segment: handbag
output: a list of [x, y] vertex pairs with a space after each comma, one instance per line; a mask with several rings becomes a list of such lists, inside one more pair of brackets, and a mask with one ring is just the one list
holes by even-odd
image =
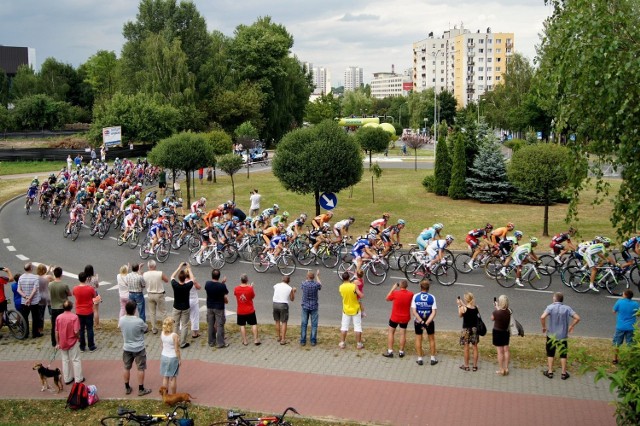
[[479, 312], [479, 308], [478, 310], [477, 319], [478, 320], [477, 327], [478, 334], [481, 336], [485, 336], [487, 333], [487, 328]]
[[514, 336], [518, 335], [519, 336], [524, 337], [524, 330], [522, 325], [517, 320], [514, 315], [512, 310], [508, 310], [510, 311], [510, 326], [509, 324], [510, 335]]

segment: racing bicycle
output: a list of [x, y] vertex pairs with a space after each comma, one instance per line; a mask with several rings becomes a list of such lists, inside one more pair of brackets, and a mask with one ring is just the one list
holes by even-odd
[[276, 415], [254, 418], [246, 418], [246, 414], [231, 410], [227, 412], [227, 420], [225, 421], [212, 423], [210, 426], [249, 426], [268, 425], [291, 426], [291, 422], [285, 421], [285, 417], [288, 412], [300, 415], [294, 407], [289, 407], [280, 415]]
[[[27, 337], [28, 331], [26, 321], [21, 313], [13, 309], [8, 308], [2, 315], [3, 320], [2, 325], [8, 327], [11, 335], [15, 338], [19, 340], [23, 340]], [[7, 298], [7, 304], [9, 301]]]
[[136, 414], [137, 411], [118, 406], [117, 415], [104, 417], [100, 421], [103, 426], [112, 426], [135, 425], [145, 426], [162, 424], [169, 425], [194, 425], [193, 420], [189, 418], [188, 409], [186, 405], [177, 405], [170, 413], [148, 414]]

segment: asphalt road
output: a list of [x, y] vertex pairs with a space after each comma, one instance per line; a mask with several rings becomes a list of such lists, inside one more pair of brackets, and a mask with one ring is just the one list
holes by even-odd
[[[84, 269], [85, 264], [92, 264], [101, 281], [100, 292], [103, 298], [100, 310], [102, 318], [116, 318], [119, 308], [116, 275], [121, 265], [141, 261], [137, 250], [116, 246], [114, 229], [102, 240], [89, 235], [88, 229], [84, 228], [76, 242], [63, 238], [64, 218], [56, 225], [40, 219], [36, 213], [26, 217], [21, 199], [6, 204], [0, 213], [0, 264], [9, 266], [14, 273], [21, 271], [25, 260], [63, 266], [68, 284], [74, 285], [76, 274]], [[575, 335], [598, 337], [611, 337], [615, 327], [615, 315], [611, 312], [615, 299], [602, 290], [600, 294], [579, 294], [564, 286], [556, 275], [548, 291], [539, 291], [528, 288], [503, 288], [485, 276], [481, 270], [467, 275], [460, 274], [457, 283], [449, 287], [444, 287], [433, 281], [431, 291], [436, 297], [438, 306], [437, 327], [444, 330], [458, 330], [462, 321], [457, 317], [456, 297], [468, 292], [475, 293], [479, 308], [489, 327], [493, 298], [505, 293], [511, 298], [511, 307], [527, 333], [540, 333], [539, 316], [551, 301], [553, 291], [564, 291], [565, 302], [576, 310], [583, 320], [576, 328]], [[255, 303], [260, 323], [272, 322], [271, 309], [272, 286], [282, 278], [276, 269], [262, 274], [257, 273], [249, 262], [240, 261], [225, 265], [222, 272], [228, 279], [227, 284], [231, 288], [238, 283], [240, 274], [247, 273], [255, 286], [257, 297]], [[367, 314], [364, 325], [386, 327], [391, 305], [384, 299], [393, 282], [404, 278], [399, 271], [390, 271], [387, 280], [380, 286], [365, 285], [365, 310]], [[319, 266], [323, 287], [320, 297], [320, 321], [322, 325], [340, 326], [341, 304], [338, 288], [340, 281], [335, 271]], [[179, 251], [173, 251], [166, 263], [158, 265], [169, 276], [181, 262], [187, 260], [186, 247]], [[202, 285], [210, 276], [210, 266], [193, 267], [197, 279]], [[292, 284], [299, 286], [309, 268], [299, 266], [292, 277]], [[295, 300], [290, 320], [297, 323], [300, 317], [299, 300]], [[201, 309], [204, 313], [205, 293], [201, 291]], [[233, 297], [228, 309], [233, 313], [236, 305]], [[410, 284], [410, 290], [419, 291], [417, 284]], [[406, 167], [406, 161], [398, 163]], [[403, 240], [410, 241], [409, 235]]]

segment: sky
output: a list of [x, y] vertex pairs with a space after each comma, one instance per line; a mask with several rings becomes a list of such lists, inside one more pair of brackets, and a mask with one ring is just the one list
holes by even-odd
[[[461, 25], [473, 32], [485, 32], [488, 27], [494, 32], [515, 32], [515, 50], [531, 60], [535, 57], [535, 46], [539, 44], [544, 21], [553, 10], [541, 0], [461, 0], [457, 2], [428, 0], [321, 0], [194, 0], [195, 5], [206, 21], [209, 31], [217, 30], [228, 36], [232, 36], [237, 25], [251, 25], [258, 17], [270, 16], [273, 22], [283, 25], [294, 38], [292, 51], [301, 61], [329, 69], [332, 75], [332, 87], [342, 85], [345, 67], [354, 66], [363, 68], [364, 79], [367, 84], [376, 72], [390, 72], [393, 67], [398, 74], [412, 66], [412, 43], [425, 39], [431, 31], [435, 37], [441, 37], [444, 31]], [[134, 0], [0, 0], [0, 44], [8, 46], [24, 46], [36, 49], [36, 68], [49, 56], [77, 67], [99, 50], [113, 50], [119, 57], [124, 41], [121, 30], [126, 22], [135, 21], [139, 2]]]

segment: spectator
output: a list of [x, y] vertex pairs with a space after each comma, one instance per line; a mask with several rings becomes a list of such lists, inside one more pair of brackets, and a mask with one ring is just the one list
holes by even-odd
[[161, 335], [162, 349], [160, 366], [161, 374], [163, 378], [162, 385], [167, 388], [169, 393], [175, 394], [177, 390], [177, 377], [181, 361], [181, 355], [179, 345], [179, 337], [174, 331], [175, 324], [172, 317], [166, 317], [162, 323], [162, 331]]
[[199, 299], [198, 295], [197, 290], [201, 288], [200, 286], [196, 287], [192, 286], [189, 293], [189, 302], [190, 310], [189, 314], [191, 326], [191, 330], [192, 338], [196, 338], [200, 337], [199, 329], [200, 325], [200, 314]]
[[260, 212], [261, 195], [259, 194], [257, 189], [252, 189], [254, 190], [250, 192], [250, 209], [249, 216], [254, 217]]
[[[568, 334], [573, 332], [574, 327], [581, 319], [577, 313], [572, 308], [567, 305], [563, 304], [563, 295], [560, 291], [553, 294], [553, 303], [546, 308], [541, 317], [542, 332], [547, 334], [546, 347], [548, 369], [542, 372], [547, 378], [552, 379], [554, 375], [554, 359], [557, 349], [559, 352], [560, 362], [562, 371], [561, 378], [563, 380], [569, 379], [570, 375], [567, 370], [567, 364]], [[547, 316], [549, 319], [547, 329]]]
[[87, 285], [94, 287], [96, 294], [93, 301], [94, 325], [95, 330], [100, 328], [99, 319], [99, 307], [102, 300], [98, 292], [99, 286], [99, 279], [98, 275], [94, 271], [93, 265], [86, 265], [84, 270], [87, 276]]
[[311, 320], [311, 327], [310, 342], [311, 346], [315, 346], [317, 343], [317, 335], [319, 302], [319, 297], [318, 292], [321, 290], [322, 286], [319, 275], [319, 270], [317, 270], [315, 274], [310, 270], [307, 274], [307, 280], [302, 282], [301, 286], [302, 296], [301, 305], [302, 309], [301, 330], [300, 345], [306, 345], [307, 335], [307, 327], [309, 319]]
[[107, 149], [105, 145], [103, 144], [101, 147], [100, 151], [101, 155], [101, 162], [103, 162], [103, 164], [106, 160], [106, 155]]
[[72, 293], [76, 301], [76, 312], [80, 321], [80, 351], [84, 353], [88, 342], [89, 351], [93, 352], [97, 350], [94, 339], [93, 316], [93, 299], [96, 295], [94, 288], [86, 284], [87, 277], [85, 272], [83, 271], [78, 274], [79, 284], [73, 288]]
[[253, 283], [249, 284], [247, 274], [242, 274], [240, 278], [240, 284], [234, 288], [234, 293], [237, 303], [237, 324], [240, 328], [243, 346], [248, 346], [246, 331], [246, 324], [251, 325], [255, 345], [257, 346], [261, 344], [258, 335], [257, 319], [253, 302], [255, 295]]
[[40, 327], [38, 330], [38, 334], [43, 334], [45, 316], [47, 309], [49, 312], [50, 317], [51, 315], [51, 307], [50, 300], [49, 283], [53, 280], [53, 276], [49, 274], [50, 268], [43, 264], [39, 264], [36, 268], [36, 273], [38, 276], [38, 280], [40, 299], [38, 306], [40, 318]]
[[167, 182], [167, 178], [166, 171], [162, 167], [158, 175], [158, 185], [159, 191], [161, 196], [164, 196], [166, 191]]
[[95, 162], [97, 158], [97, 154], [96, 153], [95, 148], [92, 147], [90, 152], [91, 160], [92, 164], [95, 165]]
[[119, 318], [125, 315], [126, 313], [125, 307], [127, 302], [129, 299], [129, 289], [124, 279], [124, 278], [128, 273], [128, 265], [122, 265], [120, 269], [119, 273], [116, 278], [117, 278], [117, 282], [119, 294], [120, 305]]
[[225, 331], [224, 327], [226, 322], [225, 309], [225, 305], [228, 304], [228, 290], [226, 286], [226, 276], [220, 281], [220, 271], [212, 268], [211, 275], [212, 280], [205, 283], [205, 289], [207, 296], [206, 300], [207, 310], [208, 338], [208, 343], [209, 347], [217, 346], [219, 348], [224, 348], [230, 346], [225, 341]]
[[[18, 282], [21, 275], [22, 274], [17, 274], [13, 275], [13, 281], [11, 284], [11, 289], [13, 293], [14, 297], [14, 305], [15, 309], [19, 312], [22, 312], [23, 307], [22, 304], [22, 297], [18, 291]], [[9, 271], [8, 267], [6, 270]]]
[[[55, 329], [55, 348], [61, 350], [63, 377], [65, 384], [68, 385], [73, 382], [80, 383], [85, 381], [82, 370], [78, 344], [79, 340], [80, 326], [80, 321], [77, 315], [72, 312], [73, 307], [73, 303], [66, 299], [63, 303], [63, 313], [56, 316]], [[71, 370], [73, 370], [73, 376], [71, 376]]]
[[509, 374], [510, 351], [509, 347], [510, 339], [510, 329], [511, 311], [509, 308], [509, 301], [507, 295], [501, 295], [495, 303], [495, 309], [490, 318], [494, 321], [492, 333], [493, 344], [497, 350], [498, 366], [499, 370], [495, 371], [497, 375], [505, 376]]
[[148, 270], [143, 273], [143, 279], [145, 283], [147, 291], [147, 303], [150, 316], [150, 321], [153, 334], [157, 334], [158, 330], [156, 327], [157, 321], [156, 313], [160, 313], [160, 321], [162, 322], [166, 315], [165, 294], [166, 294], [164, 284], [169, 282], [169, 278], [161, 271], [156, 270], [157, 265], [154, 260], [149, 260], [147, 263]]
[[427, 279], [423, 279], [420, 283], [421, 292], [414, 295], [411, 305], [411, 311], [414, 318], [414, 326], [416, 337], [415, 344], [416, 352], [418, 356], [416, 363], [421, 366], [424, 364], [423, 358], [424, 352], [422, 346], [422, 336], [425, 329], [429, 340], [431, 358], [430, 363], [432, 366], [438, 363], [436, 356], [435, 327], [434, 322], [437, 312], [437, 306], [435, 297], [429, 293], [430, 283]]
[[0, 275], [0, 330], [3, 326], [3, 322], [4, 312], [7, 312], [8, 306], [7, 299], [4, 286], [8, 283], [13, 281], [15, 279], [8, 267], [1, 267], [0, 271], [4, 272], [8, 275], [5, 277]]
[[627, 345], [632, 345], [634, 342], [634, 338], [635, 324], [637, 320], [637, 314], [640, 304], [636, 301], [632, 300], [633, 296], [632, 290], [626, 289], [623, 293], [623, 298], [617, 300], [613, 307], [613, 311], [616, 315], [616, 327], [613, 339], [614, 351], [614, 355], [613, 364], [617, 364], [618, 360], [619, 346], [626, 340]]
[[138, 382], [138, 396], [143, 396], [148, 394], [152, 391], [144, 386], [144, 382], [146, 366], [146, 353], [144, 341], [144, 335], [148, 330], [147, 324], [140, 318], [135, 316], [137, 304], [134, 300], [129, 300], [125, 307], [126, 315], [119, 319], [119, 327], [122, 333], [124, 342], [123, 346], [124, 378], [126, 395], [129, 395], [132, 391], [130, 384], [130, 372], [133, 362], [136, 361]]
[[213, 167], [209, 166], [208, 166], [206, 171], [207, 177], [207, 181], [211, 183], [213, 179]]
[[366, 314], [362, 300], [364, 296], [364, 271], [361, 269], [356, 272], [356, 277], [354, 281], [354, 283], [359, 291], [363, 294], [358, 297], [358, 302], [360, 306], [361, 315], [362, 319], [366, 317]]
[[413, 297], [413, 292], [407, 290], [408, 284], [406, 280], [401, 281], [393, 284], [389, 292], [386, 297], [386, 300], [393, 303], [389, 323], [387, 339], [388, 347], [387, 352], [382, 355], [388, 358], [393, 358], [393, 350], [396, 328], [400, 325], [400, 345], [398, 355], [401, 359], [405, 356], [406, 334], [406, 330], [411, 317], [411, 304]]
[[203, 183], [204, 173], [204, 167], [200, 167], [198, 170], [198, 177], [201, 185]]
[[71, 155], [68, 155], [67, 160], [67, 170], [70, 174], [73, 166], [73, 158], [72, 160]]
[[475, 303], [475, 297], [471, 292], [466, 292], [462, 299], [458, 296], [457, 302], [458, 308], [458, 313], [459, 317], [463, 318], [462, 331], [460, 337], [460, 345], [464, 347], [464, 364], [459, 367], [465, 371], [469, 371], [470, 351], [470, 346], [473, 346], [473, 365], [472, 369], [474, 372], [478, 370], [478, 359], [479, 355], [478, 350], [479, 337], [478, 330], [478, 309]]
[[76, 169], [79, 169], [81, 166], [83, 157], [82, 157], [80, 153], [78, 153], [74, 160], [74, 162]]
[[55, 331], [56, 327], [56, 318], [64, 312], [64, 302], [68, 300], [68, 297], [72, 295], [68, 285], [62, 281], [62, 267], [57, 266], [53, 269], [54, 280], [49, 284], [49, 288], [51, 303], [51, 323], [52, 327], [51, 332], [51, 338], [52, 346], [55, 347], [57, 339]]
[[290, 280], [290, 276], [283, 276], [282, 280], [283, 281], [274, 285], [273, 306], [273, 314], [277, 336], [277, 341], [282, 345], [287, 344], [286, 335], [288, 319], [289, 319], [289, 302], [294, 300], [297, 289], [289, 285]]
[[349, 280], [350, 277], [348, 271], [342, 274], [343, 283], [339, 286], [339, 292], [342, 298], [342, 305], [341, 336], [341, 340], [338, 346], [343, 350], [346, 346], [345, 342], [350, 323], [353, 322], [353, 326], [356, 337], [356, 346], [358, 350], [364, 348], [362, 341], [362, 329], [360, 305], [358, 299], [362, 294], [358, 289], [355, 283]]
[[189, 313], [190, 309], [189, 296], [191, 288], [195, 286], [199, 290], [201, 287], [195, 279], [189, 265], [185, 262], [182, 262], [171, 276], [171, 283], [174, 293], [174, 300], [172, 313], [172, 317], [174, 321], [174, 330], [180, 337], [180, 349], [185, 348], [190, 345], [186, 340], [188, 332]]
[[141, 271], [143, 264], [141, 263], [136, 263], [128, 267], [130, 272], [123, 277], [129, 291], [129, 299], [135, 302], [137, 306], [137, 310], [138, 314], [143, 321], [146, 322], [145, 302], [143, 294], [143, 290], [146, 285]]
[[40, 300], [39, 285], [39, 280], [38, 276], [33, 274], [33, 266], [30, 262], [24, 265], [25, 272], [19, 277], [17, 289], [22, 299], [22, 310], [21, 312], [25, 320], [26, 332], [28, 336], [29, 326], [29, 315], [31, 315], [32, 321], [32, 337], [35, 338], [42, 337], [42, 334], [37, 331], [41, 329], [39, 309], [38, 305]]

